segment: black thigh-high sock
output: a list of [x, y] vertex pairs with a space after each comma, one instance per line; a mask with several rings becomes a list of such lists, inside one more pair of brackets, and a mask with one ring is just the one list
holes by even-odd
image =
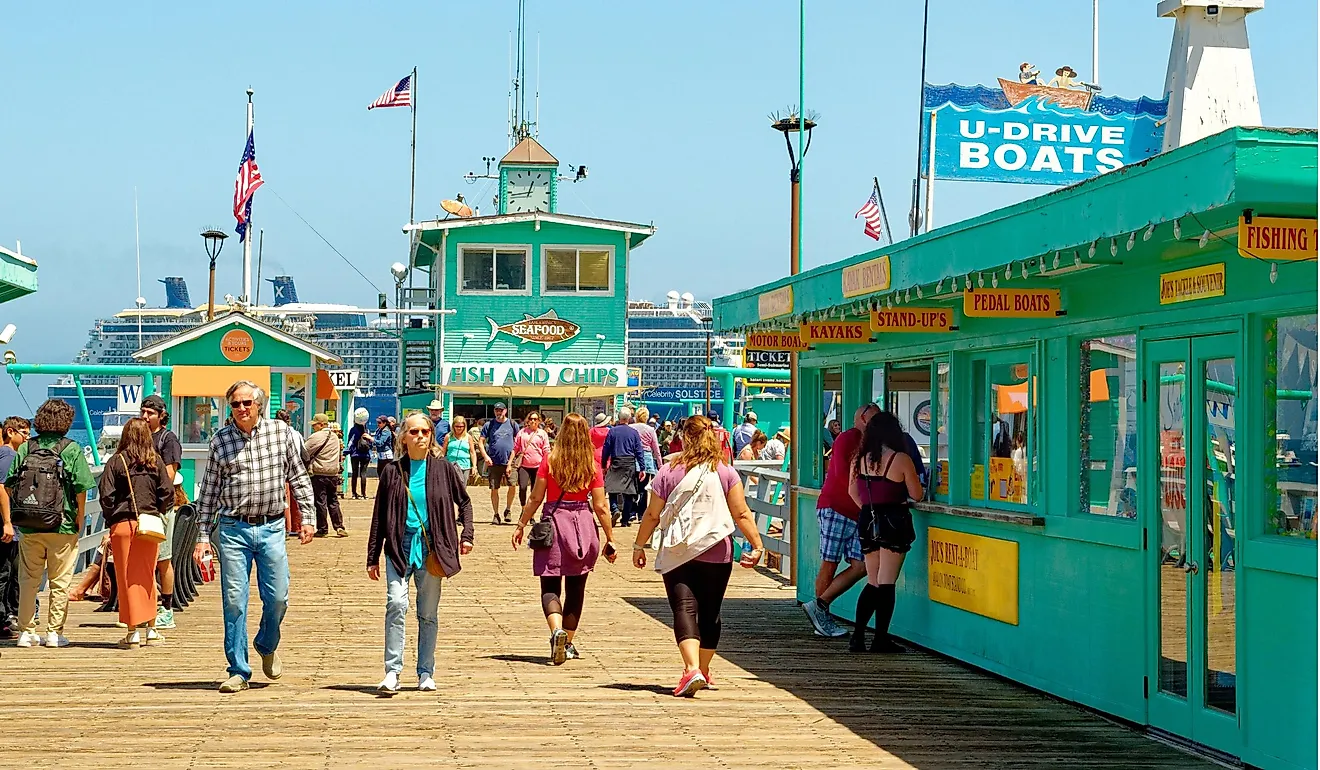
[[874, 593], [875, 597], [874, 604], [876, 619], [876, 635], [873, 642], [873, 648], [880, 648], [893, 645], [888, 636], [888, 631], [895, 605], [896, 595], [896, 586], [892, 584], [875, 586]]
[[856, 611], [854, 638], [860, 640], [864, 639], [864, 634], [871, 617], [876, 609], [876, 587], [868, 583], [863, 586], [858, 599]]

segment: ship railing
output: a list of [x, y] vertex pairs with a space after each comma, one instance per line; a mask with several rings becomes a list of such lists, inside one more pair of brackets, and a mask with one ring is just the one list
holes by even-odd
[[[738, 473], [744, 488], [747, 504], [753, 515], [767, 555], [766, 566], [786, 577], [792, 575], [791, 562], [793, 551], [787, 524], [788, 504], [789, 472], [783, 469], [783, 460], [740, 460], [733, 463], [734, 468]], [[740, 557], [741, 549], [751, 547], [739, 532], [734, 535], [736, 558]]]

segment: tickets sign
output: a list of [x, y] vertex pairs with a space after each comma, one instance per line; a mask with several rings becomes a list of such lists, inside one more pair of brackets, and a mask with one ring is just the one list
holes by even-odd
[[985, 537], [931, 527], [928, 531], [928, 591], [931, 600], [1014, 625], [1018, 625], [1018, 584], [1019, 558], [1017, 542]]
[[1240, 217], [1238, 227], [1238, 249], [1240, 257], [1249, 258], [1288, 261], [1317, 259], [1317, 220], [1256, 216], [1249, 223], [1245, 217]]
[[751, 350], [795, 351], [802, 352], [807, 350], [808, 346], [799, 330], [789, 331], [761, 331], [749, 332], [745, 339], [745, 350]]
[[887, 290], [891, 282], [890, 259], [887, 255], [844, 268], [842, 275], [842, 291], [844, 299]]
[[764, 320], [788, 314], [793, 311], [793, 290], [791, 286], [787, 286], [758, 295], [758, 314], [760, 319]]
[[870, 331], [866, 323], [858, 322], [815, 322], [804, 324], [800, 328], [800, 337], [809, 345], [832, 344], [854, 344], [870, 342]]
[[953, 321], [954, 312], [951, 308], [931, 307], [910, 307], [903, 309], [880, 309], [871, 311], [870, 327], [873, 332], [949, 332], [954, 330]]
[[1160, 304], [1165, 305], [1223, 296], [1226, 288], [1225, 263], [1220, 263], [1161, 274], [1160, 279]]
[[964, 293], [964, 315], [971, 317], [994, 318], [1054, 318], [1062, 308], [1060, 289], [977, 289]]

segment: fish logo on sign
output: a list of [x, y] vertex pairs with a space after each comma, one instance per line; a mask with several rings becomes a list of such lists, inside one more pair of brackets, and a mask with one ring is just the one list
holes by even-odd
[[575, 323], [559, 318], [553, 308], [538, 316], [524, 314], [524, 319], [507, 324], [501, 325], [491, 317], [485, 317], [491, 328], [488, 344], [494, 341], [498, 335], [502, 333], [530, 343], [541, 344], [548, 350], [552, 345], [573, 339], [580, 333], [581, 327]]

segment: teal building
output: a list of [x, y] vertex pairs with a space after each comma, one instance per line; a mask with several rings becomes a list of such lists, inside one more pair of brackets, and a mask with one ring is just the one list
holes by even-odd
[[[409, 225], [413, 280], [426, 286], [408, 293], [409, 304], [454, 312], [409, 321], [405, 330], [408, 383], [415, 392], [427, 388], [439, 391], [455, 416], [488, 417], [495, 402], [505, 402], [516, 419], [535, 409], [558, 422], [571, 410], [589, 416], [614, 407], [617, 398], [627, 391], [626, 320], [630, 256], [656, 231], [652, 226], [559, 213], [559, 162], [532, 137], [526, 136], [498, 164], [498, 214], [487, 216], [456, 216]], [[403, 398], [403, 409], [423, 408], [434, 394], [428, 391]]]
[[[873, 400], [898, 415], [932, 470], [925, 501], [914, 504], [915, 541], [902, 571], [891, 632], [903, 639], [1043, 691], [1262, 769], [1317, 767], [1317, 147], [1315, 130], [1234, 128], [1064, 189], [714, 301], [716, 331], [863, 330], [844, 344], [817, 344], [799, 354], [796, 513], [790, 523], [798, 600], [811, 600], [819, 562], [816, 502], [827, 468], [820, 454], [823, 404], [840, 404], [844, 415]], [[832, 603], [834, 613], [851, 619], [855, 592]]]

